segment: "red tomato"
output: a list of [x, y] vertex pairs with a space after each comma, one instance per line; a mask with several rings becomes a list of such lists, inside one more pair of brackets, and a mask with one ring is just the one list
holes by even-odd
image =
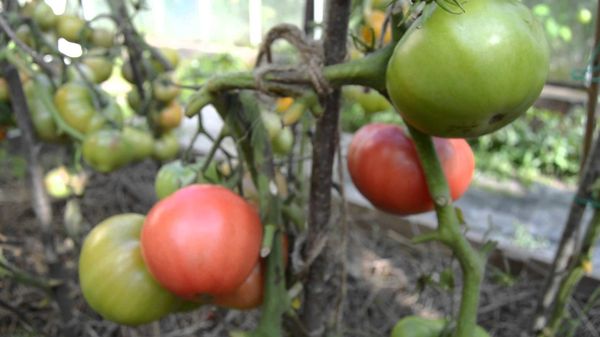
[[255, 209], [241, 197], [224, 187], [215, 185], [191, 185], [179, 190], [156, 204], [147, 215], [141, 234], [141, 243], [143, 256], [149, 270], [159, 283], [172, 292], [186, 299], [199, 299], [207, 295], [211, 296], [233, 292], [244, 282], [258, 262], [262, 236], [262, 227], [259, 216]]
[[[244, 310], [252, 309], [260, 306], [263, 302], [264, 286], [264, 278], [267, 267], [267, 260], [260, 260], [255, 266], [251, 273], [240, 287], [233, 292], [222, 295], [216, 296], [213, 301], [214, 304], [223, 307]], [[283, 244], [283, 248], [282, 257], [284, 262], [287, 266], [288, 256], [288, 240], [287, 236], [283, 236], [282, 242]]]
[[[355, 134], [348, 151], [347, 164], [352, 179], [356, 187], [373, 205], [382, 210], [401, 215], [415, 214], [432, 210], [434, 206], [427, 187], [423, 171], [413, 142], [398, 125], [375, 123], [364, 126]], [[434, 138], [434, 144], [440, 161], [447, 179], [453, 200], [460, 198], [467, 189], [472, 179], [475, 163], [471, 148], [464, 139], [454, 139]]]

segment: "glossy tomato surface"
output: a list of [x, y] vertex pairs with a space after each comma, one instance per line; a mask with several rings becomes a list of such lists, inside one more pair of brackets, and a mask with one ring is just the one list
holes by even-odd
[[[434, 206], [427, 187], [423, 171], [412, 139], [408, 137], [402, 128], [396, 125], [377, 123], [364, 126], [358, 130], [354, 136], [348, 150], [347, 159], [348, 168], [353, 182], [360, 192], [376, 207], [388, 212], [403, 215], [414, 214], [432, 210]], [[434, 138], [435, 147], [449, 186], [453, 200], [458, 199], [467, 190], [473, 175], [475, 163], [471, 148], [464, 139], [452, 139]]]
[[79, 261], [79, 280], [84, 297], [91, 308], [107, 319], [121, 324], [136, 325], [147, 323], [156, 320], [181, 307], [183, 301], [166, 290], [156, 282], [148, 271], [142, 258], [139, 238], [144, 219], [144, 215], [134, 214], [120, 214], [108, 218], [96, 226], [87, 236], [83, 244]]
[[174, 293], [185, 298], [194, 299], [232, 292], [244, 282], [258, 261], [262, 235], [262, 226], [257, 211], [242, 198], [226, 188], [215, 185], [192, 185], [183, 188], [157, 203], [150, 211], [144, 224], [141, 237], [143, 256], [150, 271], [161, 284]]
[[546, 80], [549, 66], [549, 49], [542, 26], [536, 20], [528, 8], [517, 0], [479, 0], [463, 2], [464, 14], [451, 13], [433, 3], [398, 43], [389, 62], [386, 75], [387, 89], [392, 101], [407, 123], [427, 134], [442, 137], [474, 137], [492, 132], [508, 124], [527, 110], [539, 96]]

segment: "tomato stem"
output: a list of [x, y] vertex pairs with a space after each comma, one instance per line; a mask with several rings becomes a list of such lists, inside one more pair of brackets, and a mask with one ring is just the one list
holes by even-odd
[[[385, 72], [387, 68], [387, 63], [393, 51], [393, 45], [389, 45], [363, 58], [348, 62], [328, 66], [323, 69], [323, 75], [332, 87], [340, 87], [344, 85], [362, 85], [372, 88], [381, 92], [385, 92]], [[186, 115], [190, 117], [199, 113], [202, 108], [214, 101], [220, 92], [239, 89], [259, 90], [254, 72], [240, 72], [217, 76], [210, 79], [191, 98], [186, 109]], [[273, 94], [284, 96], [298, 96], [297, 92], [303, 90], [292, 87], [300, 85], [305, 86], [310, 85], [312, 78], [305, 72], [277, 74], [273, 72], [264, 77], [264, 84], [261, 88]]]
[[463, 234], [455, 209], [452, 204], [448, 185], [436, 153], [433, 142], [431, 137], [409, 126], [409, 130], [414, 141], [420, 161], [424, 171], [428, 188], [431, 196], [434, 201], [438, 224], [436, 232], [421, 236], [417, 241], [425, 241], [438, 240], [450, 248], [459, 262], [463, 275], [463, 282], [462, 297], [458, 317], [456, 321], [457, 325], [453, 337], [470, 337], [474, 335], [475, 331], [480, 294], [480, 290], [485, 264], [482, 254], [472, 247]]

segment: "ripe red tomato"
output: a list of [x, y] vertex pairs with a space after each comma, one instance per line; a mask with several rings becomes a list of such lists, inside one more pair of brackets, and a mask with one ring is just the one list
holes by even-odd
[[200, 299], [204, 296], [230, 293], [240, 286], [250, 274], [259, 259], [259, 253], [262, 237], [262, 227], [259, 216], [255, 209], [241, 197], [224, 187], [215, 185], [191, 185], [179, 190], [156, 204], [147, 215], [141, 234], [141, 243], [144, 259], [151, 273], [163, 286], [179, 296], [189, 299]]
[[[359, 191], [376, 207], [387, 212], [403, 215], [414, 214], [432, 210], [434, 206], [427, 187], [423, 171], [413, 142], [398, 125], [375, 123], [364, 126], [357, 131], [349, 147], [347, 159], [348, 168], [352, 179]], [[471, 148], [464, 139], [454, 139], [434, 138], [434, 142], [437, 153], [447, 179], [453, 200], [459, 199], [468, 188], [474, 171], [474, 158]]]
[[[263, 302], [264, 286], [264, 280], [267, 267], [267, 260], [260, 260], [255, 266], [251, 273], [240, 287], [239, 287], [233, 292], [222, 295], [216, 296], [213, 301], [214, 304], [223, 307], [241, 310], [249, 310], [260, 306]], [[284, 235], [282, 238], [283, 249], [282, 256], [284, 263], [287, 267], [288, 255], [288, 238]]]

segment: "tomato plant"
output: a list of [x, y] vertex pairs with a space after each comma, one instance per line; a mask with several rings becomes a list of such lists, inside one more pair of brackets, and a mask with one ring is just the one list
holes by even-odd
[[[447, 324], [447, 321], [440, 319], [429, 319], [416, 316], [407, 316], [396, 323], [391, 333], [391, 337], [436, 337], [440, 336]], [[489, 337], [488, 333], [480, 327], [478, 325], [475, 330], [473, 337]]]
[[200, 298], [206, 295], [218, 295], [232, 292], [240, 286], [250, 274], [258, 260], [262, 236], [262, 226], [256, 210], [242, 198], [224, 187], [213, 185], [192, 185], [181, 189], [156, 204], [149, 212], [142, 230], [141, 241], [143, 256], [150, 271], [161, 284], [174, 293], [189, 299]]
[[185, 165], [182, 161], [178, 160], [163, 165], [158, 172], [155, 179], [155, 192], [158, 199], [163, 199], [183, 187], [193, 184], [197, 179], [200, 174], [199, 171], [200, 167], [197, 165]]
[[182, 307], [183, 301], [165, 289], [156, 282], [145, 266], [141, 253], [139, 237], [144, 221], [144, 216], [137, 214], [120, 214], [109, 218], [97, 225], [87, 236], [83, 244], [79, 261], [79, 281], [84, 297], [91, 308], [107, 319], [121, 324], [136, 325], [152, 322]]
[[64, 14], [57, 17], [56, 30], [59, 36], [71, 42], [78, 43], [85, 39], [91, 35], [91, 30], [87, 26], [85, 20], [77, 16], [68, 14]]
[[527, 110], [539, 96], [547, 76], [549, 65], [549, 48], [542, 28], [527, 7], [517, 1], [491, 0], [480, 0], [463, 3], [464, 13], [459, 15], [451, 13], [433, 4], [428, 8], [429, 12], [421, 16], [398, 43], [389, 62], [386, 77], [388, 92], [392, 101], [407, 123], [427, 134], [443, 137], [473, 137], [493, 132], [514, 120]]
[[[434, 205], [429, 193], [422, 168], [413, 142], [398, 125], [375, 123], [364, 126], [358, 130], [354, 136], [348, 150], [347, 164], [352, 180], [358, 189], [374, 206], [388, 212], [405, 215], [425, 212], [433, 209]], [[464, 139], [446, 139], [438, 138], [433, 140], [453, 198], [455, 201], [468, 189], [474, 170], [474, 157], [470, 147]]]

